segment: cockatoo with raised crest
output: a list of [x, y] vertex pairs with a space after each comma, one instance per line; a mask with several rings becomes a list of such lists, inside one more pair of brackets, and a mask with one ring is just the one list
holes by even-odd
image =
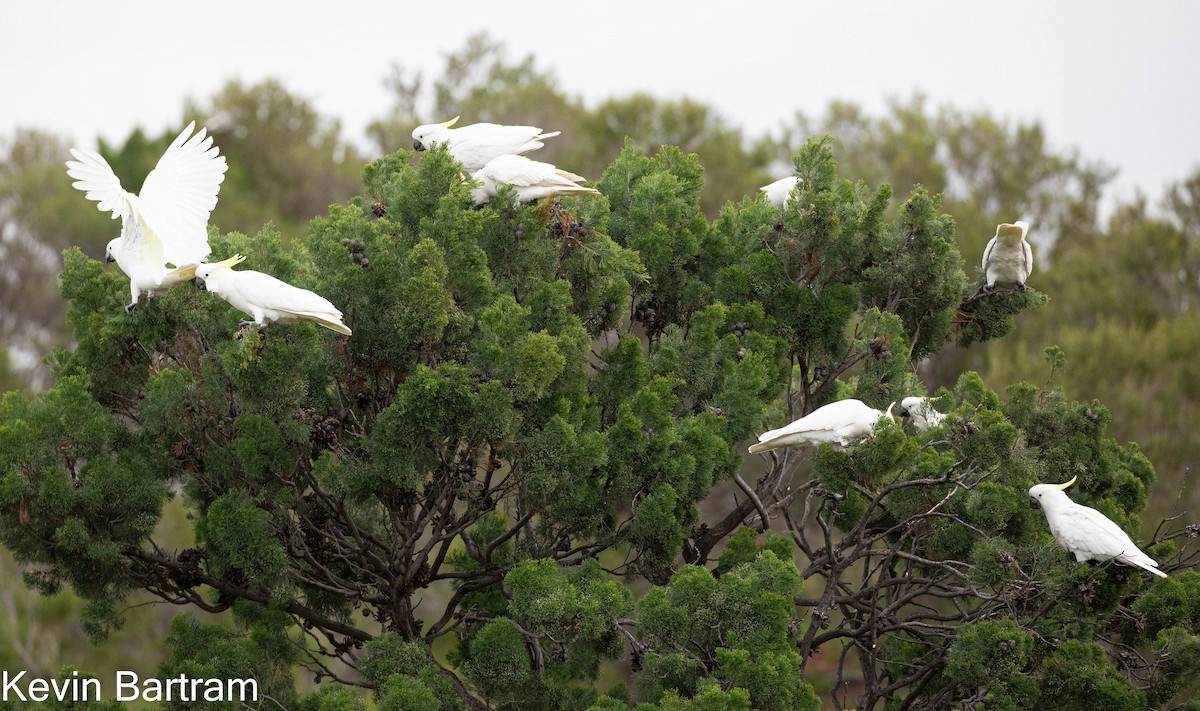
[[520, 154], [543, 147], [542, 140], [560, 135], [560, 132], [543, 133], [540, 127], [502, 125], [490, 123], [471, 124], [457, 129], [451, 128], [458, 120], [459, 116], [446, 122], [418, 126], [413, 132], [413, 148], [418, 151], [424, 151], [438, 144], [446, 144], [451, 155], [462, 164], [465, 172], [469, 174], [478, 171], [494, 159], [508, 154]]
[[1026, 291], [1026, 281], [1033, 269], [1033, 255], [1031, 247], [1025, 238], [1028, 230], [1028, 223], [1021, 221], [1010, 224], [1006, 223], [997, 226], [996, 234], [989, 242], [982, 257], [982, 268], [985, 273], [984, 291], [989, 291], [997, 285], [1013, 285], [1018, 291]]
[[220, 297], [236, 308], [252, 317], [253, 321], [241, 321], [242, 326], [254, 323], [263, 328], [270, 322], [290, 323], [309, 321], [350, 337], [352, 331], [342, 323], [342, 312], [326, 299], [311, 291], [292, 286], [270, 275], [252, 270], [235, 271], [231, 268], [245, 260], [244, 256], [236, 255], [220, 262], [200, 264], [196, 269], [196, 276], [204, 282], [204, 288]]
[[749, 447], [749, 453], [757, 453], [784, 447], [811, 445], [828, 442], [839, 448], [846, 448], [855, 440], [870, 435], [877, 422], [884, 417], [891, 418], [894, 401], [884, 413], [856, 399], [847, 399], [825, 405], [781, 428], [769, 431], [761, 435], [758, 443]]
[[100, 211], [111, 211], [113, 219], [122, 218], [122, 235], [110, 241], [106, 248], [106, 261], [114, 261], [130, 279], [131, 302], [126, 307], [127, 312], [136, 306], [143, 291], [151, 294], [194, 277], [195, 267], [210, 254], [207, 229], [208, 219], [217, 202], [217, 194], [227, 168], [226, 160], [203, 128], [193, 135], [193, 121], [172, 142], [144, 182], [140, 193], [136, 195], [123, 189], [119, 179], [102, 156], [91, 150], [74, 148], [70, 151], [76, 160], [67, 161], [68, 175], [76, 179], [72, 186], [86, 192], [86, 198], [96, 201]]
[[1114, 560], [1124, 564], [1138, 567], [1160, 577], [1169, 577], [1158, 569], [1158, 564], [1135, 545], [1127, 534], [1117, 524], [1095, 509], [1074, 503], [1063, 491], [1077, 480], [1073, 478], [1064, 484], [1040, 484], [1031, 487], [1028, 492], [1031, 507], [1043, 509], [1054, 538], [1080, 562], [1091, 560], [1104, 561]]
[[472, 196], [477, 206], [486, 203], [496, 196], [502, 186], [510, 186], [516, 191], [519, 202], [529, 202], [539, 198], [560, 194], [598, 194], [597, 190], [576, 184], [585, 181], [583, 177], [558, 168], [551, 164], [535, 161], [516, 155], [506, 155], [494, 159], [471, 176], [479, 185], [472, 190]]

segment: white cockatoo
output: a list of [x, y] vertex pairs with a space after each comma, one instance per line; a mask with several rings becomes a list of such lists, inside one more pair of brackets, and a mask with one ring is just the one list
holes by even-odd
[[773, 182], [760, 188], [760, 191], [764, 193], [768, 204], [781, 208], [785, 207], [790, 200], [794, 190], [798, 183], [798, 178], [795, 176], [789, 176]]
[[929, 398], [913, 396], [905, 398], [901, 401], [900, 416], [910, 418], [917, 430], [922, 431], [941, 426], [945, 416], [934, 408]]
[[998, 284], [1013, 285], [1020, 291], [1026, 291], [1026, 281], [1033, 268], [1033, 255], [1031, 247], [1025, 238], [1028, 230], [1028, 224], [1022, 220], [1011, 224], [1005, 223], [997, 226], [996, 234], [987, 244], [982, 260], [982, 268], [985, 273], [985, 290], [990, 290]]
[[152, 293], [193, 278], [195, 266], [210, 254], [207, 229], [208, 219], [217, 202], [217, 195], [227, 169], [226, 161], [203, 128], [193, 135], [193, 121], [172, 142], [144, 182], [140, 193], [135, 195], [123, 189], [118, 178], [102, 156], [91, 150], [73, 148], [70, 152], [77, 160], [67, 161], [68, 175], [76, 179], [73, 186], [85, 192], [88, 199], [97, 201], [99, 211], [112, 211], [112, 218], [122, 218], [122, 235], [108, 242], [105, 261], [114, 261], [130, 279], [131, 302], [125, 310], [134, 308], [143, 292]]
[[477, 206], [486, 203], [496, 196], [502, 186], [507, 185], [515, 189], [519, 202], [529, 202], [536, 199], [558, 194], [598, 194], [597, 190], [579, 185], [585, 178], [555, 167], [550, 164], [531, 160], [520, 155], [504, 155], [490, 161], [471, 176], [479, 185], [472, 189], [472, 196]]
[[1077, 562], [1092, 560], [1102, 561], [1115, 560], [1124, 564], [1139, 567], [1160, 577], [1168, 577], [1158, 569], [1158, 563], [1142, 552], [1119, 526], [1096, 509], [1074, 503], [1063, 491], [1077, 480], [1073, 478], [1064, 484], [1041, 484], [1033, 486], [1028, 491], [1031, 507], [1043, 509], [1054, 539], [1075, 556]]
[[486, 123], [471, 124], [457, 129], [450, 128], [460, 117], [456, 117], [448, 122], [418, 126], [413, 132], [413, 148], [418, 151], [430, 150], [434, 145], [445, 143], [451, 155], [462, 164], [465, 171], [469, 174], [479, 170], [495, 158], [511, 154], [520, 154], [543, 147], [542, 140], [556, 136], [561, 132], [542, 133], [542, 128], [530, 126], [515, 126]]
[[311, 291], [295, 287], [267, 274], [251, 270], [234, 271], [232, 267], [244, 261], [245, 257], [236, 255], [220, 262], [200, 264], [196, 269], [196, 276], [204, 282], [204, 288], [220, 297], [236, 308], [252, 317], [253, 321], [242, 321], [242, 326], [253, 322], [262, 328], [271, 322], [291, 323], [303, 321], [311, 321], [349, 337], [352, 331], [342, 323], [342, 312], [326, 299]]
[[759, 442], [749, 447], [749, 453], [757, 453], [784, 447], [809, 445], [828, 442], [839, 448], [847, 448], [852, 441], [869, 435], [880, 418], [892, 416], [893, 402], [885, 413], [869, 406], [857, 399], [846, 399], [823, 406], [783, 427], [766, 432], [759, 437]]

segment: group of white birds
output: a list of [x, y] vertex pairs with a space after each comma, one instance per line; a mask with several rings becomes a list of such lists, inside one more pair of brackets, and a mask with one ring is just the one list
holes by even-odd
[[252, 270], [233, 271], [232, 267], [245, 259], [239, 255], [217, 262], [205, 262], [212, 250], [208, 242], [208, 222], [228, 166], [204, 128], [194, 133], [194, 121], [178, 135], [146, 178], [139, 195], [126, 191], [105, 159], [94, 151], [76, 148], [70, 150], [76, 160], [67, 161], [68, 175], [77, 180], [73, 185], [99, 204], [98, 209], [122, 220], [121, 235], [107, 243], [105, 261], [114, 261], [130, 280], [131, 302], [125, 307], [127, 312], [136, 307], [143, 292], [149, 297], [194, 277], [202, 280], [206, 289], [252, 317], [252, 322], [263, 328], [270, 322], [312, 321], [348, 336], [352, 333], [342, 322], [342, 313], [324, 298], [308, 290], [297, 288], [272, 276]]
[[[1139, 567], [1161, 577], [1168, 577], [1158, 569], [1158, 563], [1142, 552], [1119, 526], [1096, 509], [1074, 503], [1063, 491], [1077, 480], [1073, 478], [1064, 484], [1040, 484], [1029, 488], [1030, 506], [1043, 510], [1054, 538], [1081, 562], [1090, 560], [1118, 562]], [[885, 413], [852, 398], [827, 404], [783, 427], [763, 433], [756, 444], [749, 446], [749, 453], [759, 453], [777, 449], [827, 443], [838, 449], [845, 449], [865, 438], [870, 438], [880, 420], [893, 421], [894, 401]], [[936, 410], [929, 398], [913, 396], [902, 399], [900, 413], [903, 421], [922, 432], [943, 426], [946, 415]]]
[[[341, 311], [323, 297], [257, 271], [232, 269], [245, 259], [240, 255], [209, 263], [208, 222], [228, 165], [203, 128], [194, 133], [194, 121], [171, 143], [136, 195], [124, 190], [108, 163], [97, 152], [75, 148], [67, 167], [76, 187], [122, 222], [121, 235], [107, 244], [106, 261], [114, 261], [130, 279], [131, 301], [126, 310], [134, 309], [143, 293], [149, 296], [198, 276], [209, 290], [252, 318], [241, 324], [310, 321], [350, 337]], [[443, 144], [473, 180], [472, 198], [478, 206], [491, 201], [505, 185], [514, 190], [520, 203], [560, 194], [597, 194], [595, 189], [581, 185], [585, 178], [520, 154], [540, 148], [559, 132], [543, 133], [540, 127], [480, 123], [454, 129], [458, 117], [447, 122], [418, 126], [413, 132], [413, 148], [420, 152]], [[1079, 560], [1112, 560], [1140, 567], [1165, 578], [1155, 562], [1138, 549], [1120, 527], [1096, 510], [1073, 503], [1063, 492], [1074, 480], [1061, 485], [1043, 484], [1029, 488], [1030, 504], [1045, 511], [1053, 536]], [[884, 413], [854, 398], [825, 405], [783, 427], [763, 433], [749, 450], [752, 454], [783, 448], [828, 443], [842, 450], [871, 435], [880, 419], [892, 420], [893, 403]], [[1028, 223], [1001, 224], [985, 250], [982, 264], [985, 293], [1000, 285], [1023, 291], [1033, 265], [1032, 249], [1025, 239]], [[944, 417], [927, 398], [913, 396], [901, 400], [901, 418], [921, 431], [943, 426]], [[792, 175], [760, 188], [769, 204], [784, 209], [801, 183]]]
[[[1077, 480], [1073, 478], [1064, 484], [1040, 484], [1029, 488], [1030, 505], [1044, 511], [1051, 531], [1057, 542], [1074, 555], [1078, 562], [1112, 560], [1141, 568], [1157, 576], [1166, 577], [1155, 561], [1138, 548], [1120, 526], [1095, 509], [1074, 503], [1063, 491]], [[757, 444], [748, 447], [751, 454], [782, 448], [828, 443], [841, 450], [870, 435], [881, 418], [892, 419], [893, 402], [885, 414], [856, 399], [847, 399], [825, 405], [783, 427], [762, 433]], [[985, 277], [981, 292], [991, 292], [999, 286], [1027, 291], [1026, 281], [1033, 269], [1033, 252], [1026, 239], [1028, 224], [1023, 221], [998, 225], [995, 236], [986, 244], [981, 267]], [[911, 423], [919, 431], [940, 427], [945, 417], [925, 397], [906, 397], [901, 402], [902, 421]], [[800, 185], [799, 177], [788, 176], [760, 188], [767, 202], [779, 208], [787, 207]]]
[[599, 194], [596, 189], [579, 185], [587, 179], [549, 164], [526, 158], [521, 154], [544, 147], [543, 140], [560, 135], [559, 131], [543, 133], [541, 128], [532, 126], [516, 126], [480, 123], [452, 129], [459, 116], [445, 122], [418, 126], [413, 132], [413, 148], [418, 151], [425, 151], [441, 143], [478, 185], [471, 192], [476, 205], [482, 205], [496, 197], [503, 186], [511, 187], [521, 203], [560, 194]]

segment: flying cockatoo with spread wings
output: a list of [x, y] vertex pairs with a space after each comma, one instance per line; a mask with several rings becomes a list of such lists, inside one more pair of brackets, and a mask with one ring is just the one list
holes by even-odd
[[1040, 484], [1031, 487], [1028, 492], [1031, 507], [1043, 509], [1051, 531], [1058, 543], [1074, 555], [1078, 563], [1089, 560], [1105, 561], [1114, 560], [1124, 564], [1138, 567], [1160, 577], [1169, 577], [1158, 569], [1158, 564], [1135, 545], [1125, 531], [1099, 511], [1073, 502], [1063, 491], [1077, 480], [1073, 478], [1064, 484]]
[[918, 432], [941, 426], [946, 415], [935, 410], [929, 398], [912, 396], [904, 398], [901, 402], [900, 416], [911, 419]]
[[253, 321], [242, 321], [241, 325], [255, 324], [264, 328], [269, 322], [293, 323], [303, 321], [309, 321], [350, 337], [352, 331], [342, 323], [342, 312], [326, 299], [311, 291], [295, 287], [267, 274], [251, 270], [235, 271], [231, 268], [245, 260], [243, 256], [237, 255], [221, 262], [200, 264], [196, 269], [196, 276], [204, 282], [204, 288], [220, 297], [236, 308], [252, 317]]
[[876, 423], [883, 417], [891, 418], [895, 403], [890, 404], [886, 414], [856, 399], [847, 399], [825, 405], [781, 428], [769, 431], [761, 435], [758, 443], [749, 447], [750, 454], [786, 447], [830, 443], [839, 448], [846, 448], [854, 440], [870, 435]]
[[520, 154], [543, 147], [542, 140], [560, 135], [560, 132], [542, 133], [542, 128], [530, 126], [515, 126], [486, 123], [471, 124], [457, 129], [450, 128], [458, 121], [459, 116], [446, 122], [418, 126], [413, 132], [413, 148], [418, 151], [424, 151], [438, 144], [446, 144], [451, 155], [463, 165], [463, 170], [469, 174], [478, 171], [494, 159], [508, 154]]
[[217, 195], [227, 169], [226, 161], [203, 128], [193, 135], [195, 125], [192, 121], [175, 139], [146, 178], [138, 195], [128, 192], [103, 157], [92, 150], [74, 148], [70, 151], [76, 160], [67, 161], [68, 175], [77, 180], [73, 186], [85, 192], [87, 198], [96, 201], [100, 211], [111, 211], [113, 219], [122, 218], [122, 234], [107, 244], [105, 261], [114, 261], [130, 279], [131, 302], [126, 307], [127, 312], [136, 306], [143, 291], [151, 294], [194, 277], [196, 266], [210, 254], [207, 229], [208, 219], [217, 202]]
[[1033, 268], [1033, 255], [1031, 247], [1025, 238], [1028, 230], [1028, 223], [1021, 221], [1010, 224], [1006, 223], [997, 226], [996, 234], [989, 242], [982, 257], [982, 268], [985, 273], [985, 292], [993, 289], [997, 284], [1014, 286], [1020, 291], [1026, 291], [1027, 287], [1025, 283]]
[[760, 188], [760, 191], [764, 193], [767, 203], [776, 207], [783, 208], [789, 202], [799, 179], [795, 176], [789, 176], [773, 182]]
[[477, 206], [486, 203], [496, 196], [502, 186], [510, 186], [516, 191], [519, 202], [529, 202], [539, 198], [560, 194], [598, 194], [598, 190], [578, 185], [586, 179], [547, 163], [534, 161], [519, 155], [506, 155], [494, 159], [471, 176], [479, 185], [472, 190], [472, 196]]

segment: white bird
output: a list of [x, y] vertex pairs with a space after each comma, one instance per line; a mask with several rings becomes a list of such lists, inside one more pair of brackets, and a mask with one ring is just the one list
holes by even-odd
[[1025, 239], [1029, 224], [1021, 220], [1011, 224], [1005, 223], [997, 226], [996, 234], [989, 242], [982, 257], [982, 265], [986, 278], [984, 291], [991, 290], [998, 283], [1006, 285], [1011, 284], [1021, 291], [1026, 291], [1026, 281], [1033, 268], [1033, 255], [1031, 247]]
[[1063, 491], [1077, 480], [1073, 478], [1064, 484], [1041, 484], [1033, 486], [1028, 491], [1031, 507], [1044, 510], [1052, 534], [1059, 544], [1074, 554], [1077, 562], [1092, 560], [1104, 561], [1113, 560], [1141, 568], [1160, 577], [1169, 577], [1158, 569], [1158, 563], [1142, 552], [1119, 526], [1096, 509], [1074, 503]]
[[292, 286], [270, 275], [252, 270], [234, 271], [231, 267], [244, 261], [245, 257], [236, 255], [220, 262], [200, 264], [196, 269], [196, 276], [203, 281], [206, 289], [222, 298], [236, 308], [252, 317], [253, 321], [242, 321], [241, 325], [256, 324], [262, 328], [270, 322], [293, 323], [303, 321], [311, 321], [349, 337], [352, 331], [342, 323], [342, 312], [326, 299], [311, 291]]
[[848, 448], [850, 441], [869, 435], [879, 419], [883, 417], [892, 418], [893, 402], [885, 413], [869, 406], [857, 399], [847, 399], [825, 405], [781, 428], [769, 431], [761, 435], [758, 443], [749, 447], [749, 453], [757, 453], [783, 447], [828, 443], [840, 448]]
[[910, 418], [918, 431], [924, 431], [941, 425], [945, 417], [943, 413], [938, 412], [929, 401], [929, 398], [912, 396], [905, 398], [901, 401], [901, 407], [900, 412], [901, 416]]
[[768, 204], [781, 208], [785, 206], [790, 200], [794, 190], [798, 183], [798, 178], [795, 176], [789, 176], [773, 182], [760, 188], [760, 191], [764, 193]]
[[524, 153], [543, 147], [542, 140], [556, 136], [562, 132], [542, 133], [542, 128], [530, 126], [515, 126], [486, 123], [471, 124], [457, 129], [450, 128], [460, 117], [456, 117], [446, 122], [418, 126], [413, 132], [413, 148], [418, 151], [430, 149], [435, 145], [445, 143], [451, 155], [462, 164], [465, 172], [474, 173], [496, 158], [504, 155]]
[[110, 241], [106, 248], [106, 261], [114, 261], [130, 279], [131, 303], [125, 307], [127, 311], [135, 307], [142, 292], [152, 293], [193, 278], [195, 266], [210, 254], [207, 229], [208, 219], [217, 202], [217, 194], [227, 168], [226, 160], [203, 128], [193, 136], [193, 121], [172, 142], [144, 182], [140, 194], [135, 195], [123, 189], [118, 178], [102, 156], [91, 150], [73, 148], [70, 152], [77, 160], [67, 161], [68, 175], [76, 179], [72, 186], [86, 192], [86, 198], [99, 202], [97, 208], [122, 219], [121, 236]]
[[597, 190], [579, 185], [585, 178], [555, 167], [551, 164], [531, 160], [520, 155], [506, 155], [493, 159], [471, 176], [479, 185], [472, 190], [472, 196], [478, 206], [489, 201], [498, 194], [500, 188], [505, 185], [513, 187], [520, 202], [526, 202], [556, 194], [598, 194]]

